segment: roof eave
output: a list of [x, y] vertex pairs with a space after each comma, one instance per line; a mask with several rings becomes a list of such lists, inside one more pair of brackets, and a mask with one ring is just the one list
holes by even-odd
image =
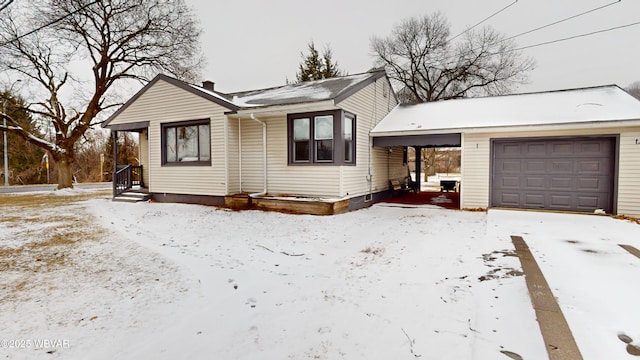
[[[338, 93], [333, 99], [336, 104], [341, 102], [353, 95], [367, 86], [372, 83], [383, 77], [386, 77], [386, 73], [383, 69], [371, 72], [371, 76], [352, 86]], [[397, 96], [390, 85], [390, 90], [394, 95], [395, 98]]]
[[104, 121], [101, 126], [104, 128], [108, 128], [110, 123], [125, 110], [158, 81], [162, 80], [184, 90], [213, 102], [230, 110], [231, 111], [235, 111], [239, 109], [237, 105], [201, 91], [199, 91], [190, 85], [179, 80], [163, 74], [159, 74], [150, 81], [150, 82], [141, 89], [115, 112]]
[[623, 127], [640, 127], [640, 119], [634, 119], [609, 120], [597, 120], [585, 122], [558, 123], [540, 124], [504, 125], [477, 127], [444, 128], [440, 129], [416, 129], [400, 131], [383, 131], [385, 130], [376, 131], [375, 129], [370, 132], [370, 137], [399, 136], [434, 134], [451, 133], [481, 133], [494, 132], [498, 133], [503, 132], [529, 131], [550, 130], [557, 130], [558, 128], [569, 129], [589, 128], [593, 129]]
[[281, 105], [282, 104], [275, 105], [251, 107], [243, 107], [232, 113], [230, 112], [226, 114], [232, 117], [240, 117], [249, 116], [252, 114], [266, 116], [279, 116], [297, 112], [317, 111], [337, 109], [338, 108], [332, 100], [321, 100], [319, 101], [287, 104]]

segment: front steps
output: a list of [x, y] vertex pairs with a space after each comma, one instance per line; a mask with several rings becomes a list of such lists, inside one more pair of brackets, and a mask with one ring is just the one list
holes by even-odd
[[113, 201], [122, 202], [129, 202], [131, 203], [147, 201], [151, 198], [151, 195], [145, 192], [142, 192], [138, 190], [129, 190], [113, 198]]

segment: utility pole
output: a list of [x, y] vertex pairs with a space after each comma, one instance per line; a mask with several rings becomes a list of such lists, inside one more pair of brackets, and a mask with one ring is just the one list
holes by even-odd
[[6, 112], [6, 97], [3, 101], [2, 105], [3, 125], [3, 150], [4, 160], [3, 158], [4, 164], [4, 186], [9, 186], [9, 182], [8, 175], [9, 175], [8, 168], [8, 155], [7, 136], [7, 132], [6, 128], [7, 124], [5, 110]]
[[2, 108], [3, 124], [3, 138], [4, 176], [4, 186], [9, 186], [9, 182], [8, 157], [7, 131], [6, 129], [7, 125], [6, 116], [6, 107], [7, 95], [12, 97], [13, 86], [22, 80], [18, 78], [11, 86], [9, 90], [5, 92], [5, 96], [3, 98]]

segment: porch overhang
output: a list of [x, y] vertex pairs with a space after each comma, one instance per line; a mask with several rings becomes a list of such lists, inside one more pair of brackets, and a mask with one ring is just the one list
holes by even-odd
[[406, 146], [419, 147], [461, 147], [461, 133], [446, 133], [444, 134], [434, 134], [412, 135], [377, 136], [373, 138], [373, 146], [378, 147]]
[[134, 131], [139, 132], [148, 128], [149, 126], [149, 121], [141, 121], [143, 122], [138, 122], [119, 124], [110, 124], [105, 127], [113, 131]]

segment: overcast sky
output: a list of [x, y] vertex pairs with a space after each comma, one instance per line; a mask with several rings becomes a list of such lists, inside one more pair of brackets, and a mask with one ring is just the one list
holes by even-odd
[[[185, 0], [197, 12], [203, 29], [202, 46], [208, 63], [203, 72], [204, 78], [216, 82], [216, 90], [227, 92], [255, 89], [283, 85], [287, 79], [294, 79], [302, 51], [306, 52], [308, 42], [313, 40], [319, 49], [329, 44], [339, 67], [351, 74], [367, 71], [375, 64], [370, 49], [370, 38], [374, 36], [385, 37], [389, 35], [393, 26], [405, 18], [442, 11], [452, 24], [452, 34], [458, 33], [514, 2], [515, 4], [485, 23], [510, 36], [514, 35], [611, 3], [615, 4], [587, 15], [515, 39], [519, 47], [531, 45], [632, 23], [640, 21], [640, 0], [613, 1], [609, 0], [441, 0], [324, 0], [316, 2], [297, 0], [235, 0], [231, 1]], [[535, 59], [537, 67], [529, 74], [530, 84], [519, 87], [515, 92], [539, 91], [610, 84], [617, 84], [623, 87], [640, 80], [640, 24], [631, 27], [567, 41], [523, 50], [525, 54]]]

